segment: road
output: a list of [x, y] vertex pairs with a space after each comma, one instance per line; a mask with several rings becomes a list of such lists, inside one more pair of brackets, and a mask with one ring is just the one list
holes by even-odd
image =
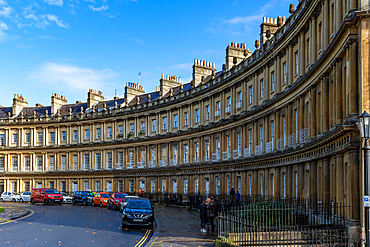
[[0, 225], [0, 246], [97, 246], [135, 246], [143, 237], [148, 229], [121, 229], [121, 215], [119, 211], [114, 211], [103, 208], [88, 206], [58, 205], [24, 204], [26, 208], [33, 210], [34, 214], [26, 218]]

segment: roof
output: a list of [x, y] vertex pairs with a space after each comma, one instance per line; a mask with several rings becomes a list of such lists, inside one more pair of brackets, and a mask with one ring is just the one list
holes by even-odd
[[12, 116], [12, 107], [2, 107], [4, 108], [0, 108], [0, 118], [7, 118], [8, 116], [8, 112], [10, 112]]
[[20, 114], [23, 113], [23, 117], [27, 118], [32, 117], [34, 116], [34, 112], [35, 112], [35, 116], [38, 117], [44, 116], [46, 115], [46, 111], [48, 111], [48, 115], [52, 114], [51, 113], [51, 106], [46, 106], [41, 107], [24, 107], [21, 112], [18, 116], [19, 118], [20, 116]]
[[74, 114], [82, 112], [81, 111], [81, 107], [83, 108], [82, 110], [84, 113], [87, 108], [87, 103], [78, 103], [76, 104], [71, 104], [63, 105], [60, 109], [60, 113], [61, 115], [65, 115], [69, 113], [69, 109], [71, 108], [72, 112], [70, 113]]
[[109, 109], [114, 107], [115, 106], [115, 102], [117, 102], [117, 107], [118, 107], [123, 103], [126, 101], [122, 98], [123, 99], [118, 99], [114, 100], [104, 101], [100, 102], [95, 105], [95, 109], [100, 109], [104, 108], [104, 104], [106, 104], [106, 108]]

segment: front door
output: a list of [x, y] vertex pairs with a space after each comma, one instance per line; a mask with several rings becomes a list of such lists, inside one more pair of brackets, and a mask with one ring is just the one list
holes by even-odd
[[72, 182], [72, 191], [73, 193], [77, 191], [78, 190], [77, 186], [77, 182]]
[[105, 191], [109, 192], [112, 192], [112, 182], [111, 181], [107, 181], [107, 190]]
[[145, 190], [145, 181], [140, 180], [140, 187], [144, 192]]
[[210, 197], [209, 196], [209, 178], [205, 178], [205, 188], [206, 198]]
[[42, 182], [37, 182], [36, 184], [36, 188], [42, 188]]
[[176, 194], [177, 194], [177, 180], [173, 179], [173, 193]]

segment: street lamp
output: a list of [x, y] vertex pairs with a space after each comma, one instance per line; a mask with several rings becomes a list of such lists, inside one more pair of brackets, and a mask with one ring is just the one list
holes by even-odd
[[359, 124], [360, 128], [361, 138], [365, 140], [364, 148], [363, 146], [362, 150], [364, 150], [364, 183], [365, 181], [364, 191], [365, 199], [364, 197], [365, 211], [365, 245], [366, 247], [370, 247], [369, 234], [369, 198], [370, 194], [369, 173], [369, 169], [368, 167], [370, 163], [370, 148], [368, 140], [370, 137], [370, 114], [365, 111], [364, 111], [362, 115], [358, 118], [359, 120]]

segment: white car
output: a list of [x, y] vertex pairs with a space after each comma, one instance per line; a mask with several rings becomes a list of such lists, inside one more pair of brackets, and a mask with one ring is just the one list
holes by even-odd
[[63, 197], [63, 203], [72, 203], [73, 199], [73, 197], [72, 197], [66, 193], [65, 192], [61, 192], [61, 193]]
[[0, 197], [0, 200], [1, 202], [6, 201], [10, 201], [14, 202], [19, 201], [20, 197], [19, 193], [7, 192], [3, 192]]
[[24, 192], [20, 195], [20, 199], [19, 200], [21, 203], [26, 202], [30, 202], [31, 192]]
[[127, 204], [130, 199], [135, 198], [140, 198], [137, 196], [127, 196], [121, 201], [120, 208], [120, 212], [124, 212], [123, 211]]

